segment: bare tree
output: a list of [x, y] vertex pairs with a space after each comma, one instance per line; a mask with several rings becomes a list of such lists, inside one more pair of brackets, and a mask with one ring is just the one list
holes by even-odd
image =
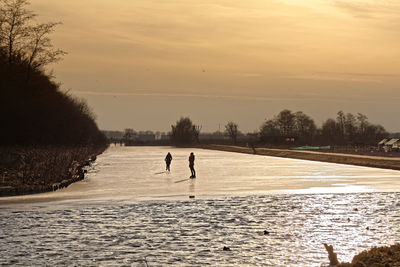
[[193, 125], [192, 132], [193, 130], [193, 135], [196, 142], [197, 143], [199, 144], [200, 142], [199, 137], [202, 127], [201, 125]]
[[288, 138], [295, 138], [298, 142], [311, 143], [313, 136], [317, 133], [317, 128], [313, 119], [307, 115], [300, 111], [293, 113], [289, 110], [285, 109], [272, 119], [266, 121], [260, 128], [260, 140], [264, 142], [268, 142], [273, 143], [280, 142]]
[[295, 125], [295, 115], [289, 110], [286, 109], [282, 111], [277, 115], [276, 120], [280, 128], [281, 134], [282, 136], [287, 137], [293, 137], [294, 132], [293, 132]]
[[361, 113], [357, 113], [357, 118], [359, 130], [359, 134], [362, 136], [364, 135], [368, 126], [369, 125], [367, 116]]
[[332, 143], [338, 143], [338, 139], [342, 140], [342, 131], [341, 127], [338, 122], [333, 119], [330, 118], [325, 121], [322, 126], [322, 135], [324, 139], [324, 141]]
[[260, 139], [262, 142], [273, 143], [278, 142], [280, 138], [281, 135], [278, 123], [277, 123], [276, 119], [270, 119], [268, 120], [267, 120], [261, 125], [260, 130]]
[[345, 125], [344, 123], [345, 129], [345, 133], [348, 142], [353, 143], [356, 141], [357, 129], [357, 125], [356, 118], [353, 114], [349, 113], [347, 113], [345, 117]]
[[0, 8], [2, 16], [2, 24], [0, 30], [0, 39], [2, 48], [7, 51], [8, 59], [10, 63], [19, 55], [22, 54], [29, 31], [29, 27], [28, 24], [33, 20], [36, 15], [30, 11], [25, 8], [29, 3], [25, 0], [0, 0], [1, 7]]
[[339, 111], [337, 114], [336, 122], [337, 122], [338, 127], [340, 135], [340, 138], [344, 140], [345, 132], [345, 115], [343, 111]]
[[[4, 44], [3, 43], [4, 36], [2, 34], [3, 30], [3, 26], [5, 22], [5, 11], [4, 13], [3, 8], [4, 7], [0, 6], [0, 45]], [[3, 48], [1, 47], [0, 47], [1, 49]]]
[[317, 128], [313, 119], [307, 115], [300, 111], [299, 111], [294, 114], [295, 116], [295, 130], [296, 134], [300, 140], [307, 142], [310, 142], [313, 136], [315, 135]]
[[56, 26], [61, 23], [49, 22], [51, 23], [38, 24], [32, 27], [30, 32], [29, 39], [30, 39], [27, 45], [26, 50], [27, 55], [28, 65], [33, 68], [39, 68], [50, 63], [56, 62], [60, 60], [62, 56], [67, 53], [59, 49], [54, 49], [54, 48], [48, 35], [54, 31]]
[[17, 60], [25, 63], [31, 68], [35, 69], [57, 61], [66, 53], [59, 49], [55, 49], [52, 44], [49, 36], [60, 23], [56, 23], [52, 22], [48, 23], [36, 23], [35, 19], [37, 15], [27, 8], [30, 3], [26, 0], [0, 0], [0, 47], [7, 54], [9, 65]]
[[237, 142], [237, 137], [239, 132], [238, 129], [238, 125], [235, 123], [231, 121], [225, 125], [225, 131], [227, 135], [231, 138], [234, 144], [235, 146]]

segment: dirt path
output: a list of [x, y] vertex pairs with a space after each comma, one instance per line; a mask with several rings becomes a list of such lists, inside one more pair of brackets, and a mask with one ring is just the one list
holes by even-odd
[[358, 155], [345, 154], [308, 151], [298, 151], [283, 149], [256, 148], [253, 150], [252, 148], [235, 146], [219, 145], [200, 145], [200, 148], [234, 152], [263, 155], [269, 156], [290, 158], [326, 162], [344, 164], [389, 169], [400, 170], [400, 157], [390, 157]]

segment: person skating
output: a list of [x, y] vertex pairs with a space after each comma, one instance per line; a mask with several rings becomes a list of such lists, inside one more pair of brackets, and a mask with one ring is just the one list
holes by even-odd
[[172, 160], [172, 156], [169, 151], [168, 154], [167, 154], [165, 159], [166, 165], [166, 171], [170, 172], [170, 165]]
[[195, 172], [194, 165], [195, 157], [193, 152], [191, 152], [189, 158], [189, 166], [191, 173], [190, 179], [191, 178], [196, 178], [196, 174]]

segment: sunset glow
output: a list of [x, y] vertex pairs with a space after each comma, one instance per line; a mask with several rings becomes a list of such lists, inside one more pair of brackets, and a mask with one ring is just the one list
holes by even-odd
[[[39, 19], [64, 22], [53, 36], [54, 43], [69, 53], [60, 64], [54, 65], [55, 75], [63, 84], [62, 88], [87, 99], [98, 115], [99, 127], [105, 129], [120, 129], [132, 127], [138, 130], [169, 130], [171, 123], [181, 116], [189, 116], [207, 131], [217, 130], [219, 124], [235, 119], [243, 131], [251, 131], [257, 129], [265, 119], [285, 108], [295, 111], [301, 110], [311, 115], [319, 124], [329, 117], [334, 117], [338, 110], [349, 112], [361, 112], [367, 115], [372, 122], [379, 122], [391, 131], [400, 131], [396, 118], [400, 115], [398, 104], [400, 98], [399, 83], [400, 55], [399, 44], [400, 5], [395, 1], [297, 1], [293, 0], [209, 1], [125, 1], [121, 0], [65, 1], [33, 0], [31, 6], [40, 15]], [[140, 120], [143, 110], [147, 113], [147, 120]]]

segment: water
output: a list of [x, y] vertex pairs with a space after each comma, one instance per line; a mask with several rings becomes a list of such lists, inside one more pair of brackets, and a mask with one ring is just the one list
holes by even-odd
[[[333, 245], [341, 261], [350, 261], [353, 256], [364, 249], [379, 245], [389, 245], [400, 241], [400, 202], [400, 173], [396, 171], [314, 162], [203, 150], [195, 150], [197, 179], [185, 180], [190, 175], [187, 158], [192, 150], [186, 149], [147, 147], [115, 147], [105, 152], [90, 171], [87, 179], [58, 192], [0, 199], [0, 265], [27, 266], [60, 265], [85, 266], [147, 266], [152, 266], [328, 266], [328, 257], [322, 243]], [[173, 156], [170, 175], [161, 171], [165, 168], [163, 159], [169, 150]], [[231, 251], [223, 251], [224, 246], [230, 247]], [[264, 236], [264, 230], [268, 230], [270, 234]]]

